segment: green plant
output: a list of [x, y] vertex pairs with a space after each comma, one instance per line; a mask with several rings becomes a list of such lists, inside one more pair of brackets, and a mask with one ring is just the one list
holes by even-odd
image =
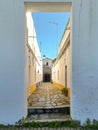
[[52, 128], [59, 128], [66, 127], [67, 129], [67, 127], [71, 128], [75, 128], [79, 126], [79, 122], [77, 121], [70, 120], [66, 121], [59, 121], [45, 122], [35, 122], [33, 121], [29, 122], [25, 122], [21, 124], [20, 124], [17, 126], [15, 127], [29, 128], [31, 127], [36, 128], [41, 128], [45, 127]]
[[52, 85], [53, 83], [53, 81], [51, 80]]
[[61, 89], [62, 93], [66, 96], [68, 96], [68, 89], [69, 88], [65, 87]]

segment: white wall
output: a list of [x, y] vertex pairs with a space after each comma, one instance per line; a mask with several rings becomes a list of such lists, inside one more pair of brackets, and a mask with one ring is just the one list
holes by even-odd
[[25, 38], [25, 24], [24, 20], [25, 16], [24, 11], [24, 7], [22, 1], [18, 0], [17, 1], [9, 0], [0, 0], [0, 123], [13, 123], [17, 121], [26, 115], [27, 108], [26, 105], [26, 88], [24, 82], [25, 84]]
[[34, 23], [33, 19], [32, 14], [31, 12], [26, 12], [27, 24], [27, 30], [28, 44], [30, 44], [26, 47], [28, 48], [27, 51], [27, 65], [26, 63], [27, 67], [27, 75], [28, 89], [36, 86], [35, 85], [35, 84], [41, 81], [42, 81], [42, 58], [40, 50], [38, 44], [36, 32]]
[[[70, 72], [71, 74], [70, 69], [70, 25], [71, 27], [70, 23], [70, 19], [69, 19], [63, 34], [61, 41], [59, 45], [58, 51], [58, 55], [55, 61], [54, 62], [52, 69], [52, 80], [57, 83], [58, 83], [62, 86], [70, 87]], [[67, 66], [67, 71], [65, 75], [65, 72], [65, 66]], [[66, 77], [66, 82], [65, 80]]]
[[36, 84], [35, 76], [37, 75], [35, 74], [36, 68], [36, 64], [35, 55], [32, 53], [35, 53], [35, 49], [34, 40], [36, 37], [35, 29], [34, 26], [34, 22], [33, 21], [31, 12], [26, 12], [26, 16], [27, 26], [26, 25], [27, 29], [27, 40], [28, 38], [27, 44], [28, 44], [30, 45], [26, 45], [27, 59], [27, 65], [26, 63], [27, 69], [27, 86], [29, 91], [29, 88], [35, 84]]
[[71, 49], [72, 55], [71, 53], [72, 61], [72, 74], [71, 78], [72, 82], [72, 96], [71, 100], [72, 110], [72, 117], [73, 119], [77, 119], [82, 121], [82, 123], [88, 118], [93, 119], [97, 119], [98, 121], [98, 59], [97, 61], [98, 57], [98, 9], [97, 4], [98, 6], [98, 0], [74, 0], [73, 5], [72, 12], [72, 45]]
[[60, 52], [65, 43], [65, 40], [66, 42], [70, 33], [70, 17], [69, 20], [66, 26], [66, 29], [64, 31], [60, 44], [59, 43], [58, 54]]
[[62, 84], [60, 85], [65, 86], [65, 66], [67, 66], [67, 86], [65, 87], [70, 87], [70, 42], [69, 44], [65, 50], [64, 51], [64, 52], [59, 59], [58, 58], [56, 62], [54, 62], [52, 69], [52, 80], [57, 83]]
[[[72, 35], [71, 54], [71, 60], [72, 65], [71, 82], [72, 87], [71, 96], [71, 107], [72, 105], [71, 114], [73, 119], [80, 119], [83, 123], [87, 118], [94, 119], [94, 118], [98, 120], [98, 81], [97, 83], [98, 75], [98, 63], [97, 59], [98, 53], [98, 35], [97, 37], [98, 31], [98, 10], [97, 6], [98, 4], [98, 0], [73, 0], [72, 7]], [[25, 25], [26, 27], [24, 17], [25, 17], [24, 10], [24, 4], [22, 0], [12, 1], [14, 0], [0, 0], [0, 123], [13, 123], [21, 118], [26, 115], [26, 109], [27, 111], [26, 102], [26, 98], [25, 94], [26, 90], [24, 83], [25, 83], [24, 73], [25, 75]], [[49, 11], [49, 9], [52, 11], [53, 8], [56, 12], [56, 8], [61, 11], [62, 9], [52, 6], [51, 8], [44, 8]], [[37, 2], [34, 0], [23, 0], [26, 2]], [[50, 0], [53, 2], [61, 2], [61, 0]], [[72, 1], [72, 0], [62, 0], [64, 2], [68, 2]], [[49, 2], [48, 0], [40, 0], [40, 2], [44, 1]], [[59, 5], [62, 7], [62, 4]], [[64, 6], [63, 9], [64, 11]], [[37, 10], [38, 12], [38, 7]]]
[[48, 67], [50, 67], [51, 68], [53, 64], [53, 60], [48, 58], [44, 58], [43, 61], [43, 66], [47, 66], [47, 62], [48, 63]]

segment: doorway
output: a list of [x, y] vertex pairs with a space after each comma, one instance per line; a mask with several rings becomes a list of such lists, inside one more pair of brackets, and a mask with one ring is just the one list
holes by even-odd
[[47, 73], [43, 75], [43, 82], [50, 82], [51, 80], [51, 75]]
[[[43, 2], [44, 3], [39, 2], [41, 3], [37, 2], [39, 3], [25, 3], [27, 11], [28, 11], [29, 8], [29, 11], [34, 12], [43, 12], [41, 11], [45, 12], [49, 12], [47, 11], [52, 12], [58, 12], [58, 11], [62, 12], [66, 12], [66, 11], [70, 12], [71, 5], [69, 2], [67, 6], [67, 4], [62, 2], [58, 3], [59, 2], [55, 3], [56, 2], [52, 3], [51, 2], [47, 3]], [[51, 81], [51, 77], [52, 77], [49, 73], [45, 73], [43, 76], [43, 81], [46, 82], [50, 82]], [[67, 67], [65, 67], [65, 75], [67, 75]], [[37, 73], [36, 74], [36, 79], [39, 77]], [[55, 77], [59, 80], [60, 77], [59, 76], [60, 74], [58, 76], [59, 78], [58, 79], [55, 75]], [[35, 38], [36, 36], [32, 37], [29, 38]], [[66, 79], [66, 85], [67, 83], [67, 77]], [[48, 99], [49, 94], [47, 93], [48, 96], [47, 97]], [[47, 64], [46, 64], [47, 66], [49, 65]], [[38, 70], [37, 72], [39, 72]], [[42, 98], [41, 100], [43, 100]], [[37, 71], [37, 68], [36, 69]]]

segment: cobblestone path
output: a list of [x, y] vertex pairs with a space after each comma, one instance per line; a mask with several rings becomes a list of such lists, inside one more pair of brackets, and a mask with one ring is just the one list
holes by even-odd
[[28, 99], [28, 107], [37, 108], [54, 108], [59, 107], [57, 108], [61, 107], [64, 107], [68, 105], [68, 106], [70, 105], [70, 101], [68, 97], [64, 96], [60, 90], [52, 84], [50, 83], [42, 83], [40, 87], [36, 89], [36, 90]]

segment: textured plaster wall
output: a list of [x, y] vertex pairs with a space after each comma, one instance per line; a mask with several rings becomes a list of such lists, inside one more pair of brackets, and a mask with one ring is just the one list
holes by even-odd
[[[98, 21], [98, 0], [73, 0], [72, 7], [72, 19], [71, 54], [71, 88], [72, 86], [71, 93], [71, 115], [73, 119], [77, 119], [83, 122], [88, 118], [93, 119], [98, 119], [98, 91], [97, 93], [98, 87], [98, 59]], [[14, 0], [0, 0], [0, 123], [13, 123], [17, 121], [26, 115], [27, 108], [26, 97], [26, 92], [25, 67], [25, 52], [26, 34], [25, 25], [26, 27], [25, 20], [24, 1], [22, 0], [12, 1]], [[39, 2], [34, 0], [25, 0], [25, 2]], [[53, 2], [61, 2], [60, 0], [50, 0]], [[71, 2], [71, 0], [63, 0], [62, 2], [67, 2]], [[47, 8], [51, 10], [54, 8]], [[46, 2], [51, 2], [47, 0], [46, 0]], [[41, 2], [45, 0], [40, 1]], [[57, 9], [60, 10], [60, 8]]]
[[98, 59], [98, 35], [97, 37], [98, 31], [98, 7], [97, 9], [98, 1], [96, 0], [77, 0], [79, 1], [75, 0], [73, 1], [72, 12], [72, 35], [71, 54], [72, 72], [71, 77], [72, 93], [71, 91], [72, 96], [71, 101], [71, 107], [72, 107], [71, 111], [72, 113], [71, 114], [73, 119], [77, 119], [82, 121], [82, 123], [88, 118], [93, 119], [97, 119], [98, 121], [98, 107], [97, 109], [98, 103]]
[[64, 51], [60, 58], [59, 60], [58, 58], [58, 61], [54, 63], [52, 70], [53, 77], [52, 75], [52, 77], [53, 81], [62, 85], [65, 86], [65, 66], [67, 66], [67, 87], [70, 87], [70, 43]]
[[[27, 53], [28, 53], [27, 56], [28, 56], [27, 59], [27, 65], [29, 68], [28, 72], [26, 73], [29, 73], [29, 76], [26, 76], [29, 78], [26, 80], [29, 80], [29, 84], [28, 87], [30, 87], [38, 82], [42, 80], [42, 64], [41, 53], [39, 48], [37, 39], [36, 32], [33, 19], [32, 14], [31, 12], [26, 12], [27, 24], [27, 30], [28, 34], [27, 35], [28, 39], [28, 43], [30, 47], [28, 48]], [[36, 75], [35, 73], [36, 71]]]
[[13, 123], [26, 116], [27, 111], [26, 102], [26, 95], [25, 76], [25, 19], [24, 6], [22, 1], [18, 0], [17, 1], [9, 0], [0, 0], [0, 124], [2, 123], [6, 124], [9, 123]]

